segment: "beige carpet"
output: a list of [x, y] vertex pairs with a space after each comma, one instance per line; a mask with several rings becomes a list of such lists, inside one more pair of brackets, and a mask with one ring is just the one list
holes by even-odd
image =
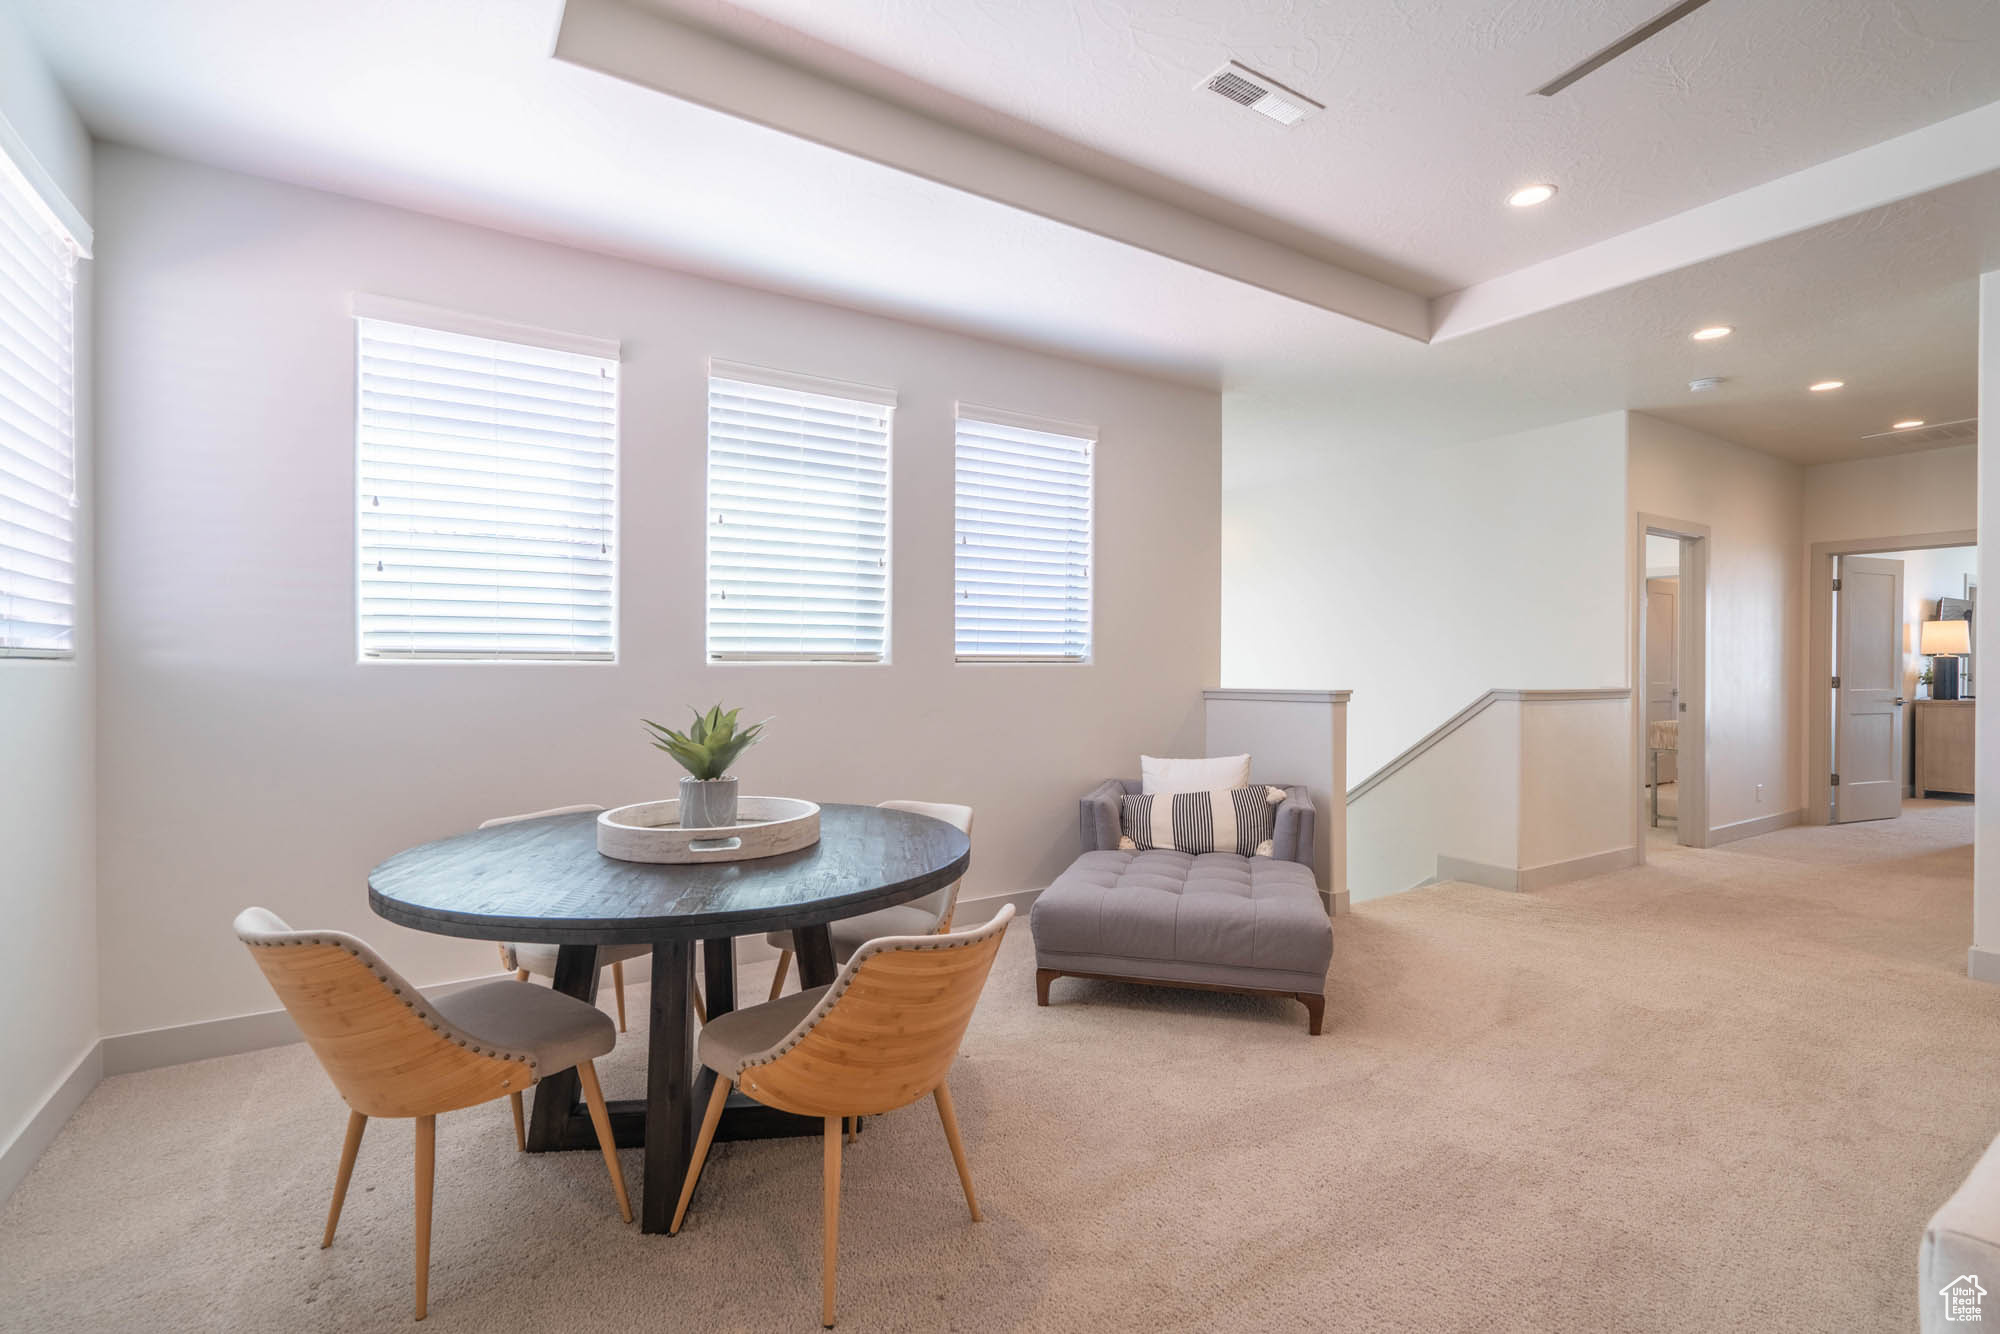
[[[877, 1120], [847, 1159], [841, 1325], [850, 1330], [1869, 1331], [1915, 1328], [1914, 1256], [1922, 1224], [2000, 1127], [2000, 990], [1967, 982], [1971, 807], [1921, 802], [1894, 824], [1785, 832], [1711, 852], [1657, 851], [1654, 866], [1524, 896], [1450, 884], [1363, 905], [1340, 923], [1326, 1036], [1308, 1039], [1298, 1005], [1067, 981], [1037, 1010], [1026, 924], [1008, 941], [953, 1081], [987, 1222], [967, 1222], [935, 1116], [920, 1107]], [[410, 1131], [405, 1122], [370, 1129], [337, 1245], [316, 1247], [344, 1112], [302, 1047], [107, 1080], [0, 1214], [0, 1326], [10, 1330], [395, 1330], [409, 1327]], [[618, 1223], [595, 1155], [517, 1156], [504, 1103], [441, 1119], [431, 1330], [811, 1330], [818, 1308], [819, 1152], [811, 1141], [730, 1146], [713, 1162], [681, 1238], [648, 1237]], [[612, 1092], [637, 1087], [638, 1033], [621, 1046]]]

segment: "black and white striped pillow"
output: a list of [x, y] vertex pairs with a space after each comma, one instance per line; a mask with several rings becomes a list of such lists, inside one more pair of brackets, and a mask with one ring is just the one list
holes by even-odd
[[1271, 856], [1276, 806], [1284, 800], [1285, 792], [1277, 787], [1254, 786], [1227, 790], [1165, 794], [1126, 795], [1121, 802], [1121, 849], [1142, 851], [1163, 847], [1186, 853], [1226, 852], [1246, 856]]

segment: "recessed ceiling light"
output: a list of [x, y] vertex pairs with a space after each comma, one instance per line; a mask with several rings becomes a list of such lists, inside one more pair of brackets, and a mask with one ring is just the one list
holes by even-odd
[[1892, 429], [1899, 430], [1914, 429], [1926, 425], [1925, 421], [1921, 419], [1907, 419], [1892, 423]]
[[1844, 386], [1844, 381], [1836, 379], [1818, 381], [1809, 386], [1809, 392], [1824, 392], [1838, 389]]
[[1509, 196], [1507, 202], [1512, 206], [1518, 208], [1532, 207], [1546, 202], [1557, 193], [1557, 187], [1551, 184], [1539, 183], [1520, 188]]
[[1702, 328], [1692, 333], [1691, 338], [1697, 341], [1710, 341], [1726, 337], [1733, 333], [1733, 327], [1719, 325]]

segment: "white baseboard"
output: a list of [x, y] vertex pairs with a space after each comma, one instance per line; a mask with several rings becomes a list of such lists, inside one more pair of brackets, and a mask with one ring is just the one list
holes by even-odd
[[93, 1043], [81, 1056], [9, 1143], [0, 1148], [0, 1203], [4, 1203], [21, 1182], [70, 1117], [102, 1077], [102, 1043]]
[[1016, 909], [1017, 917], [1026, 917], [1042, 890], [1036, 888], [974, 899], [961, 899], [953, 910], [953, 927], [957, 930], [967, 929], [988, 922], [1002, 905], [1011, 903]]
[[1437, 881], [1459, 881], [1507, 891], [1532, 892], [1568, 881], [1626, 868], [1638, 864], [1639, 854], [1634, 846], [1532, 867], [1511, 868], [1440, 854], [1437, 858]]
[[1773, 832], [1802, 823], [1804, 815], [1802, 808], [1739, 821], [1711, 828], [1707, 846], [1712, 847]]
[[[302, 1040], [294, 1022], [282, 1008], [107, 1036], [102, 1041], [104, 1078], [285, 1045]], [[472, 986], [512, 975], [489, 973], [421, 988], [426, 996], [442, 996]]]
[[1993, 984], [2000, 984], [2000, 950], [1984, 949], [1975, 945], [1968, 949], [1968, 976], [1973, 980]]
[[1639, 863], [1639, 849], [1635, 846], [1610, 850], [1581, 857], [1521, 869], [1518, 874], [1520, 890], [1531, 892], [1562, 883], [1632, 867]]

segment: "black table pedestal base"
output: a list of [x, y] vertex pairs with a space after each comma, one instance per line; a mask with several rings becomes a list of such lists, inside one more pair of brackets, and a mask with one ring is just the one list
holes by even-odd
[[[821, 1135], [824, 1125], [820, 1118], [800, 1116], [770, 1108], [734, 1090], [714, 1138], [719, 1142]], [[620, 1148], [640, 1148], [646, 1145], [645, 1127], [646, 1102], [642, 1099], [606, 1100], [615, 1141]], [[555, 1131], [554, 1142], [540, 1146], [530, 1144], [530, 1151], [597, 1150], [598, 1144], [586, 1110], [579, 1099]], [[693, 1080], [694, 1101], [704, 1112], [712, 1093], [715, 1074], [704, 1069]]]
[[[616, 1145], [646, 1148], [639, 1213], [643, 1232], [666, 1233], [691, 1161], [696, 1128], [714, 1089], [715, 1072], [694, 1067], [692, 992], [694, 951], [690, 942], [674, 941], [653, 946], [647, 1098], [607, 1102]], [[530, 1152], [598, 1149], [596, 1135], [581, 1099], [578, 1075], [572, 1070], [546, 1077], [537, 1084], [527, 1142]], [[733, 1090], [715, 1136], [722, 1141], [822, 1135], [822, 1120], [778, 1111]], [[711, 1020], [735, 1009], [733, 939], [702, 941], [706, 1005]], [[594, 1004], [599, 974], [595, 946], [561, 946], [553, 983], [557, 990]], [[801, 982], [806, 987], [827, 985], [836, 974], [828, 928], [822, 926], [794, 932]]]

